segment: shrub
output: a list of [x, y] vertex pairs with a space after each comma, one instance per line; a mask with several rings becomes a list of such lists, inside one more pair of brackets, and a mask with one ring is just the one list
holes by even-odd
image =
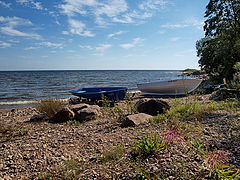
[[57, 112], [63, 108], [64, 107], [64, 103], [58, 100], [43, 100], [36, 106], [38, 107], [36, 107], [39, 112], [45, 114], [50, 118]]
[[132, 149], [131, 154], [131, 156], [135, 159], [139, 158], [146, 159], [150, 156], [156, 154], [156, 153], [165, 149], [165, 145], [163, 144], [160, 136], [146, 136], [148, 137], [144, 137], [137, 141]]

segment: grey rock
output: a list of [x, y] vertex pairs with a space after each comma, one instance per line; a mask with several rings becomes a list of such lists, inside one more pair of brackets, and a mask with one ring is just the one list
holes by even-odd
[[97, 105], [92, 105], [88, 107], [83, 109], [79, 110], [76, 115], [76, 119], [80, 121], [84, 121], [96, 119], [100, 114], [100, 107]]
[[170, 108], [170, 107], [167, 102], [160, 100], [156, 100], [150, 99], [152, 100], [141, 100], [136, 103], [136, 108], [139, 113], [145, 113], [153, 116], [157, 116], [156, 115], [164, 113], [165, 110], [169, 110]]
[[125, 120], [122, 121], [121, 126], [122, 127], [128, 127], [137, 126], [144, 123], [148, 122], [149, 119], [153, 117], [152, 116], [144, 113], [137, 113], [139, 114], [129, 115], [127, 116]]
[[67, 107], [64, 108], [59, 111], [51, 118], [50, 122], [59, 123], [66, 122], [70, 120], [73, 120], [75, 116], [74, 112], [70, 109]]

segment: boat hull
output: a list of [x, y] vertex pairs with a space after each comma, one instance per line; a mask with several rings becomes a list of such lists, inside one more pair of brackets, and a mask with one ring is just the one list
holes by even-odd
[[93, 100], [100, 100], [104, 99], [117, 101], [119, 100], [123, 100], [125, 97], [127, 89], [126, 87], [98, 87], [94, 88], [82, 88], [68, 91], [71, 93], [76, 96]]
[[148, 83], [140, 84], [138, 84], [138, 88], [142, 93], [152, 95], [184, 95], [192, 92], [193, 91], [201, 84], [202, 80], [196, 79], [178, 79], [176, 80], [164, 81]]

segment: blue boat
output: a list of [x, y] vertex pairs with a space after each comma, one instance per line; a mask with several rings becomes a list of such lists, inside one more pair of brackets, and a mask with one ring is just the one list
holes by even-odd
[[123, 100], [125, 97], [127, 89], [127, 87], [96, 87], [94, 88], [83, 88], [71, 90], [69, 92], [76, 96], [89, 99], [92, 100], [99, 100], [104, 99], [116, 101], [121, 100]]

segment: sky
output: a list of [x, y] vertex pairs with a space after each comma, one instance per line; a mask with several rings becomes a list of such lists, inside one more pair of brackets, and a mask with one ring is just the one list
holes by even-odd
[[55, 1], [37, 0], [0, 0], [0, 70], [108, 70], [128, 70], [132, 69], [161, 70], [179, 70], [189, 68], [199, 68], [195, 45], [196, 41], [204, 37], [203, 24], [204, 26], [204, 13], [208, 0], [59, 0]]

